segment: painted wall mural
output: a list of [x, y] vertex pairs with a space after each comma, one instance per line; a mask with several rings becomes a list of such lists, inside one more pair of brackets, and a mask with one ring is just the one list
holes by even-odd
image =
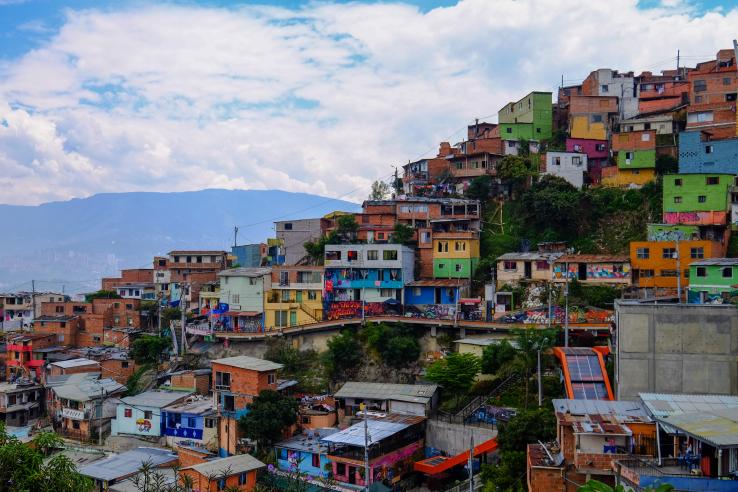
[[610, 264], [596, 263], [596, 264], [587, 264], [587, 279], [628, 279], [630, 276], [630, 265], [626, 264]]
[[[614, 321], [614, 311], [595, 308], [587, 308], [569, 307], [569, 324], [584, 323], [609, 323]], [[540, 307], [507, 314], [501, 318], [502, 322], [510, 323], [531, 324], [548, 324], [547, 307]], [[566, 316], [565, 308], [556, 306], [552, 308], [552, 316], [551, 321], [555, 324], [564, 324]]]

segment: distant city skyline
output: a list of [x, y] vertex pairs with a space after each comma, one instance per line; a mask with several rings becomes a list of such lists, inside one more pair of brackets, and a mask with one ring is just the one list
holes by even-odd
[[196, 190], [206, 188], [280, 189], [358, 200], [367, 196], [372, 180], [389, 177], [398, 165], [436, 153], [440, 140], [460, 141], [474, 118], [495, 122], [498, 108], [534, 90], [555, 91], [563, 78], [566, 85], [578, 83], [593, 69], [605, 67], [638, 73], [676, 67], [677, 49], [683, 66], [710, 59], [738, 36], [738, 8], [733, 3], [617, 0], [612, 2], [483, 0], [331, 3], [319, 2], [123, 2], [0, 0], [0, 204], [35, 204], [104, 192]]

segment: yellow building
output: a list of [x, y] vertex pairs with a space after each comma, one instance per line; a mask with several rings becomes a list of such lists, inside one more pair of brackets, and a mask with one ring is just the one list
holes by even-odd
[[578, 115], [571, 118], [571, 138], [601, 140], [607, 140], [608, 134], [606, 126], [604, 122], [592, 122], [590, 115]]
[[480, 249], [477, 231], [457, 231], [455, 232], [434, 232], [432, 244], [433, 256], [433, 278], [471, 278], [480, 259]]
[[602, 169], [601, 185], [605, 186], [618, 187], [641, 186], [654, 180], [656, 176], [655, 169], [650, 168], [646, 169], [619, 169], [615, 165]]
[[316, 323], [323, 320], [323, 301], [322, 297], [323, 285], [323, 268], [314, 266], [274, 266], [272, 270], [272, 281], [270, 290], [266, 290], [264, 300], [265, 330], [268, 331]]

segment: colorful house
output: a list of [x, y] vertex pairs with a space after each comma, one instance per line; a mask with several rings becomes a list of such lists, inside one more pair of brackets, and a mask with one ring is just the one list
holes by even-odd
[[112, 435], [136, 435], [152, 437], [158, 437], [162, 435], [166, 427], [164, 408], [173, 404], [183, 402], [191, 393], [187, 392], [156, 390], [150, 390], [139, 394], [122, 398], [117, 408], [116, 417], [112, 424]]
[[723, 226], [728, 223], [729, 205], [729, 189], [733, 182], [733, 176], [726, 174], [714, 174], [681, 174], [665, 176], [663, 180], [663, 218], [665, 223], [672, 224], [710, 225]]
[[583, 153], [587, 155], [588, 176], [590, 181], [596, 184], [600, 182], [601, 176], [601, 169], [608, 166], [610, 156], [608, 140], [596, 140], [580, 138], [566, 138], [566, 152]]
[[687, 72], [690, 85], [689, 106], [687, 110], [687, 130], [709, 130], [715, 138], [728, 138], [736, 136], [736, 94], [738, 90], [736, 55], [734, 49], [725, 49], [718, 51], [715, 59], [706, 62], [698, 63], [696, 69]]
[[351, 244], [349, 245], [326, 245], [324, 262], [325, 270], [325, 301], [329, 311], [339, 309], [346, 303], [354, 307], [358, 304], [361, 310], [361, 303], [382, 303], [390, 298], [403, 303], [403, 289], [405, 284], [414, 280], [415, 253], [411, 248], [397, 244]]
[[190, 395], [185, 400], [169, 405], [162, 409], [162, 435], [166, 436], [167, 445], [171, 447], [181, 442], [209, 449], [217, 449], [218, 443], [217, 428], [218, 418], [213, 406], [212, 398]]
[[271, 273], [271, 285], [265, 293], [264, 303], [265, 327], [267, 331], [287, 327], [316, 323], [323, 320], [323, 267], [317, 266], [283, 266], [274, 266]]
[[500, 288], [505, 284], [515, 286], [522, 282], [549, 282], [553, 277], [552, 269], [553, 263], [564, 253], [530, 252], [512, 252], [501, 255], [497, 260], [497, 287]]
[[393, 484], [413, 470], [413, 463], [424, 457], [426, 418], [419, 416], [386, 414], [382, 417], [374, 418], [370, 415], [366, 424], [369, 436], [368, 440], [369, 468], [370, 476], [367, 481], [364, 475], [365, 438], [364, 421], [327, 436], [320, 440], [329, 447], [328, 457], [332, 466], [332, 477], [336, 481], [354, 486], [364, 486], [387, 480]]
[[470, 279], [479, 263], [480, 254], [479, 245], [479, 233], [475, 231], [457, 231], [453, 232], [434, 232], [432, 245], [433, 251], [433, 278], [453, 278]]
[[212, 361], [213, 398], [220, 416], [219, 425], [219, 456], [227, 456], [236, 454], [239, 435], [237, 420], [248, 412], [246, 408], [262, 390], [277, 390], [277, 381], [276, 372], [284, 366], [267, 360], [246, 356], [235, 356]]
[[322, 443], [321, 439], [335, 433], [338, 429], [328, 428], [311, 430], [275, 444], [274, 446], [278, 468], [283, 471], [289, 473], [297, 472], [314, 477], [329, 478], [332, 464], [328, 457], [329, 445]]
[[467, 280], [455, 279], [422, 279], [406, 284], [404, 297], [406, 306], [412, 306], [418, 309], [423, 317], [439, 319], [450, 319], [454, 317], [461, 298], [469, 296], [471, 283]]
[[584, 284], [605, 284], [626, 286], [631, 284], [631, 265], [628, 257], [619, 255], [599, 255], [573, 254], [559, 257], [554, 262], [552, 270], [552, 277], [554, 282], [567, 282], [575, 279]]
[[[630, 260], [633, 270], [633, 285], [642, 288], [661, 288], [674, 290], [678, 287], [677, 276], [681, 276], [681, 287], [686, 287], [689, 282], [689, 267], [693, 261], [723, 256], [724, 246], [719, 242], [700, 239], [696, 240], [639, 241], [630, 242]], [[676, 266], [679, 260], [679, 272]]]
[[271, 268], [234, 268], [222, 271], [218, 275], [220, 282], [220, 304], [229, 309], [221, 315], [219, 330], [243, 332], [264, 332], [264, 295], [271, 285]]
[[504, 140], [518, 140], [522, 139], [539, 141], [551, 138], [552, 132], [552, 93], [533, 91], [518, 101], [509, 103], [498, 111], [499, 135]]
[[603, 141], [609, 139], [614, 120], [618, 113], [618, 98], [611, 96], [585, 96], [572, 96], [570, 100], [569, 115], [569, 133], [571, 138]]
[[687, 131], [679, 134], [679, 173], [722, 173], [734, 175], [738, 174], [738, 138], [729, 138], [718, 140], [713, 140], [713, 135], [710, 131], [705, 130], [701, 131]]
[[267, 258], [268, 249], [266, 243], [256, 243], [252, 244], [248, 244], [232, 246], [231, 253], [236, 258], [235, 261], [238, 266], [246, 268], [255, 268], [263, 266], [263, 260]]
[[738, 258], [711, 258], [690, 263], [690, 280], [688, 294], [688, 302], [700, 304], [709, 303], [719, 304], [725, 302], [732, 297], [738, 295]]
[[588, 159], [587, 155], [583, 153], [563, 152], [546, 152], [546, 159], [545, 174], [561, 177], [577, 188], [583, 188], [585, 172], [588, 170]]
[[193, 490], [204, 492], [216, 492], [226, 490], [236, 490], [240, 492], [252, 491], [256, 486], [257, 472], [267, 466], [249, 454], [241, 454], [219, 459], [210, 460], [184, 467], [179, 470], [180, 480], [184, 483], [183, 478], [188, 477]]

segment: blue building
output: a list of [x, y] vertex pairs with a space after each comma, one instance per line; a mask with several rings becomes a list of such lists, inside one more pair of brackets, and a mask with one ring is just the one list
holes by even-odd
[[232, 255], [236, 256], [236, 262], [240, 267], [253, 268], [260, 267], [262, 264], [262, 258], [266, 256], [267, 246], [264, 244], [255, 243], [257, 244], [248, 244], [231, 247], [231, 251]]
[[738, 174], [738, 138], [734, 138], [712, 141], [710, 131], [689, 131], [679, 133], [679, 173], [715, 173]]
[[468, 295], [469, 289], [469, 281], [453, 279], [433, 279], [431, 280], [419, 280], [408, 283], [405, 287], [405, 304], [410, 305], [456, 305], [459, 298]]
[[311, 430], [287, 440], [274, 444], [277, 460], [277, 465], [280, 470], [288, 472], [293, 472], [297, 470], [302, 473], [315, 477], [328, 478], [331, 470], [331, 463], [327, 456], [329, 449], [329, 445], [320, 443], [322, 439], [338, 430], [330, 428]]
[[209, 448], [218, 446], [218, 418], [214, 408], [212, 398], [192, 396], [181, 402], [162, 408], [162, 434], [166, 437], [167, 445], [173, 446], [177, 443], [185, 441], [191, 444]]
[[162, 435], [164, 428], [164, 423], [162, 417], [162, 409], [175, 403], [184, 401], [191, 393], [176, 391], [150, 390], [139, 394], [122, 398], [117, 406], [116, 417], [111, 423], [112, 429], [112, 435], [124, 434], [157, 437]]

